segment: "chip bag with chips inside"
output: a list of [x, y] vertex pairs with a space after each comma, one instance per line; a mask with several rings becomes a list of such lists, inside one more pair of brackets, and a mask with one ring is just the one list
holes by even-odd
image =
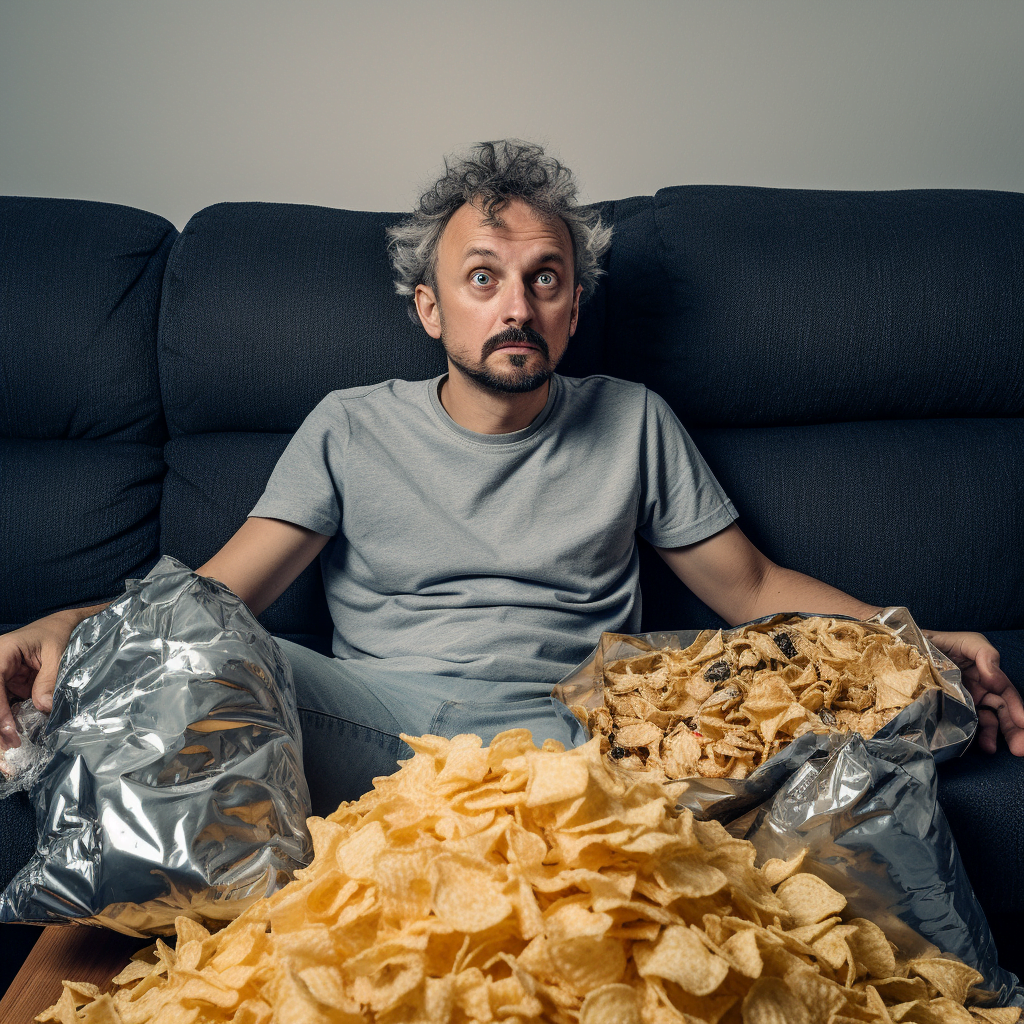
[[894, 935], [922, 936], [961, 957], [983, 974], [990, 989], [1004, 994], [1018, 990], [1016, 978], [999, 967], [992, 935], [965, 873], [937, 796], [935, 762], [956, 756], [967, 747], [978, 724], [972, 700], [961, 684], [959, 670], [924, 638], [905, 608], [888, 608], [864, 622], [835, 616], [777, 615], [729, 630], [650, 635], [640, 638], [606, 634], [594, 655], [555, 689], [599, 738], [608, 764], [637, 777], [659, 778], [697, 818], [719, 820], [735, 835], [752, 840], [764, 856], [786, 859], [803, 850], [806, 863], [830, 878], [859, 916], [886, 920]]
[[[795, 758], [818, 744], [814, 738], [834, 731], [858, 733], [866, 737], [900, 735], [922, 742], [939, 761], [960, 753], [969, 743], [977, 723], [974, 709], [955, 665], [923, 637], [906, 608], [888, 608], [864, 622], [837, 616], [776, 615], [727, 630], [706, 630], [635, 637], [605, 634], [593, 656], [555, 687], [555, 696], [567, 703], [592, 732], [602, 737], [602, 750], [622, 767], [667, 781], [689, 778], [744, 780], [804, 736]], [[755, 783], [744, 787], [713, 787], [723, 793], [756, 792]]]

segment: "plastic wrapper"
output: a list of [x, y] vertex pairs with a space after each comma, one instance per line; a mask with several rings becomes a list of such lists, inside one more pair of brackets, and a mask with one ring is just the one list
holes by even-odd
[[758, 810], [731, 823], [730, 832], [755, 843], [761, 863], [773, 857], [788, 858], [802, 848], [809, 850], [802, 868], [818, 875], [845, 895], [850, 916], [867, 918], [878, 924], [905, 956], [925, 955], [936, 950], [956, 956], [982, 973], [988, 993], [982, 1004], [1024, 1006], [1024, 993], [1015, 975], [999, 967], [997, 952], [986, 918], [975, 897], [938, 799], [935, 760], [921, 744], [898, 736], [865, 740], [856, 733], [826, 736], [827, 746], [808, 757]]
[[48, 762], [48, 754], [42, 742], [42, 735], [48, 719], [48, 714], [39, 711], [29, 699], [10, 706], [21, 744], [6, 751], [0, 751], [0, 800], [13, 793], [30, 789], [42, 774]]
[[52, 711], [43, 740], [51, 761], [30, 794], [39, 833], [37, 852], [0, 896], [0, 921], [98, 923], [130, 935], [172, 934], [174, 917], [183, 914], [214, 928], [286, 883], [313, 855], [305, 820], [311, 808], [302, 766], [300, 729], [289, 662], [242, 602], [225, 587], [164, 556], [144, 580], [127, 580], [125, 594], [107, 609], [79, 624], [60, 664]]
[[[922, 635], [907, 609], [892, 606], [863, 621], [888, 627], [930, 659], [939, 688], [927, 690], [867, 740], [855, 733], [805, 733], [742, 779], [689, 778], [677, 800], [698, 818], [719, 820], [736, 836], [754, 841], [763, 858], [788, 858], [807, 848], [805, 866], [845, 895], [854, 914], [877, 921], [908, 956], [932, 946], [961, 959], [983, 973], [992, 1004], [1024, 1006], [1024, 993], [1015, 976], [999, 967], [990, 929], [966, 876], [950, 830], [937, 799], [936, 763], [960, 755], [969, 746], [978, 725], [973, 701], [962, 684], [959, 669]], [[700, 630], [633, 635], [606, 634], [590, 657], [556, 685], [552, 695], [568, 705], [595, 708], [604, 704], [604, 663], [667, 647], [683, 649], [695, 640]], [[726, 638], [751, 624], [769, 624], [811, 616], [794, 613], [769, 616], [722, 632]]]

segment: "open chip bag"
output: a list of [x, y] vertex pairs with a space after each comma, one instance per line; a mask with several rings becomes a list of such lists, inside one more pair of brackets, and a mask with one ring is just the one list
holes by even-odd
[[885, 608], [867, 621], [782, 613], [722, 631], [697, 630], [629, 636], [605, 633], [593, 654], [553, 690], [602, 741], [606, 761], [638, 777], [662, 780], [696, 819], [720, 821], [735, 836], [753, 841], [761, 859], [804, 857], [803, 866], [842, 892], [857, 915], [879, 922], [909, 956], [932, 944], [982, 972], [993, 1003], [1024, 1005], [1024, 993], [1014, 975], [1000, 968], [989, 926], [969, 884], [947, 822], [937, 800], [936, 763], [959, 755], [968, 747], [977, 727], [977, 715], [956, 666], [925, 639], [906, 608]]
[[301, 737], [290, 664], [244, 603], [219, 582], [199, 576], [166, 555], [143, 580], [127, 580], [125, 595], [77, 627], [60, 664], [52, 709], [43, 740], [50, 762], [30, 793], [39, 832], [37, 851], [0, 897], [0, 922], [101, 924], [129, 935], [173, 934], [176, 916], [218, 926], [284, 885], [313, 855], [306, 821], [311, 806], [302, 767]]

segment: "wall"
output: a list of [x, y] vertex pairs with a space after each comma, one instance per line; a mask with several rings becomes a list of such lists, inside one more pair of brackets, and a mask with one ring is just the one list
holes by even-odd
[[222, 200], [262, 199], [380, 210], [407, 208], [447, 153], [480, 139], [515, 135], [540, 140], [579, 172], [585, 201], [642, 194], [680, 183], [730, 183], [836, 189], [962, 187], [1024, 191], [1024, 3], [1019, 0], [765, 0], [761, 2], [663, 0], [472, 3], [197, 0], [0, 0], [0, 193], [88, 198], [131, 204], [162, 214], [181, 226], [198, 208]]

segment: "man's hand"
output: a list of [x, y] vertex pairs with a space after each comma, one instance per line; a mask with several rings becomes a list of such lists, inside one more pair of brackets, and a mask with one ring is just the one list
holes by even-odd
[[0, 637], [0, 750], [21, 746], [10, 707], [11, 696], [21, 701], [31, 696], [36, 708], [43, 712], [50, 712], [59, 663], [76, 625], [86, 617], [104, 606], [89, 609], [61, 612], [45, 617]]
[[998, 733], [1002, 732], [1012, 753], [1017, 756], [1024, 756], [1024, 704], [1019, 693], [999, 666], [999, 653], [982, 634], [970, 632], [942, 632], [922, 631], [927, 638], [960, 668], [963, 682], [975, 703], [979, 720], [978, 743], [982, 750], [992, 754], [996, 750]]

